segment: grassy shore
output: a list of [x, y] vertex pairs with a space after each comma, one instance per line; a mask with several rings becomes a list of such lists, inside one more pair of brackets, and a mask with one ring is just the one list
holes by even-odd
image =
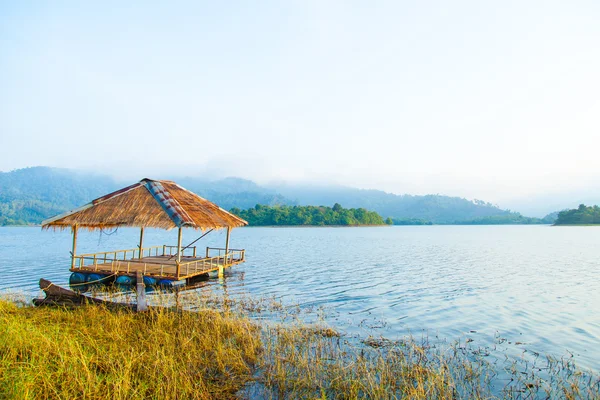
[[394, 342], [381, 338], [365, 338], [361, 344], [348, 340], [326, 325], [308, 325], [298, 321], [284, 324], [258, 322], [248, 317], [248, 308], [255, 310], [269, 306], [253, 301], [241, 305], [217, 299], [198, 300], [194, 312], [162, 308], [143, 313], [112, 311], [96, 306], [73, 308], [35, 308], [4, 300], [0, 301], [0, 398], [29, 399], [58, 398], [117, 399], [149, 399], [312, 398], [377, 399], [400, 398], [424, 399], [437, 398], [553, 397], [572, 398], [598, 398], [600, 394], [598, 376], [579, 372], [574, 366], [557, 363], [550, 364], [543, 377], [524, 375], [519, 370], [515, 374], [515, 381], [503, 390], [494, 389], [494, 368], [459, 344], [442, 349], [409, 340]]

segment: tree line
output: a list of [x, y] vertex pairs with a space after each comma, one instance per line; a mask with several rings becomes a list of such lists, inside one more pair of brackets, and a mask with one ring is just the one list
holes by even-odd
[[600, 224], [600, 207], [596, 205], [592, 206], [586, 206], [581, 203], [577, 209], [565, 210], [558, 213], [558, 217], [554, 225], [569, 225]]
[[284, 225], [295, 226], [309, 225], [318, 226], [328, 226], [335, 225], [346, 226], [369, 225], [378, 225], [393, 224], [391, 218], [384, 220], [378, 213], [361, 208], [355, 208], [347, 209], [336, 203], [333, 207], [319, 206], [265, 206], [257, 204], [255, 207], [244, 210], [237, 208], [232, 208], [230, 212], [248, 221], [250, 226], [280, 226]]
[[[190, 190], [226, 209], [236, 208], [246, 210], [257, 204], [274, 207], [284, 206], [344, 203], [349, 209], [371, 210], [384, 218], [384, 223], [399, 225], [463, 224], [513, 224], [554, 223], [558, 212], [542, 218], [529, 218], [508, 210], [501, 210], [492, 204], [477, 200], [472, 201], [439, 195], [414, 196], [408, 195], [396, 195], [375, 190], [364, 190], [338, 187], [310, 188], [287, 186], [275, 189], [264, 188], [250, 181], [234, 178], [212, 181], [201, 178], [178, 178], [177, 181]], [[35, 167], [0, 173], [0, 225], [26, 225], [39, 224], [45, 219], [82, 205], [95, 198], [117, 189], [123, 185], [106, 176], [78, 173], [74, 171], [43, 167]], [[284, 220], [290, 218], [293, 225], [344, 225], [381, 224], [378, 219], [363, 218], [362, 214], [321, 215], [320, 207], [314, 207], [308, 211], [293, 211], [291, 217], [284, 209], [278, 212], [279, 216], [271, 215], [263, 219]]]

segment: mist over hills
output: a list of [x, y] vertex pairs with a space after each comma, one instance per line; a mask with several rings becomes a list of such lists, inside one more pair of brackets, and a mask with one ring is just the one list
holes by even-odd
[[361, 207], [377, 212], [385, 218], [390, 217], [398, 219], [419, 219], [436, 223], [454, 223], [495, 216], [509, 216], [514, 214], [509, 211], [499, 209], [496, 205], [479, 200], [470, 201], [463, 198], [446, 196], [437, 194], [427, 195], [397, 195], [378, 190], [368, 190], [337, 186], [310, 186], [280, 185], [273, 188], [279, 193], [288, 198], [296, 200], [300, 205], [332, 204], [338, 202], [345, 207], [356, 208]]
[[253, 207], [257, 204], [274, 206], [277, 205], [295, 205], [295, 202], [272, 190], [264, 188], [249, 180], [231, 177], [213, 181], [200, 178], [186, 177], [180, 178], [170, 178], [182, 186], [217, 204], [222, 208], [229, 210], [234, 207], [245, 209]]
[[[218, 204], [225, 209], [237, 208], [244, 209], [253, 207], [257, 204], [274, 206], [279, 205], [300, 205], [331, 206], [337, 202], [347, 208], [364, 208], [378, 213], [384, 218], [390, 217], [399, 222], [416, 220], [438, 224], [467, 223], [540, 223], [507, 210], [503, 210], [492, 204], [479, 200], [471, 201], [463, 198], [440, 195], [397, 195], [377, 190], [365, 190], [340, 186], [315, 186], [284, 184], [261, 186], [249, 180], [238, 178], [211, 180], [200, 177], [179, 177], [169, 176], [164, 178], [174, 180], [188, 189]], [[39, 224], [43, 219], [82, 205], [96, 198], [134, 182], [119, 182], [108, 176], [48, 167], [33, 167], [0, 173], [0, 225], [19, 224]]]
[[105, 176], [79, 173], [71, 170], [43, 167], [31, 167], [0, 174], [0, 225], [23, 224], [38, 224], [44, 219], [84, 204], [101, 195], [117, 188], [115, 181], [109, 177]]
[[535, 217], [542, 217], [554, 211], [577, 208], [579, 204], [584, 204], [589, 205], [600, 204], [600, 186], [595, 188], [592, 187], [587, 190], [578, 190], [566, 192], [558, 192], [551, 194], [540, 195], [503, 202], [504, 205], [512, 209], [516, 209], [525, 214]]

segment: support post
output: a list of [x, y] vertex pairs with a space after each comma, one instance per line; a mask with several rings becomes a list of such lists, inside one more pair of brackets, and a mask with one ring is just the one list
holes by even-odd
[[230, 234], [231, 228], [227, 227], [226, 237], [225, 252], [223, 263], [222, 265], [219, 265], [219, 270], [218, 272], [219, 276], [223, 276], [224, 272], [224, 268], [227, 263], [228, 257], [229, 248]]
[[145, 293], [145, 288], [142, 271], [136, 271], [136, 282], [137, 280], [136, 286], [137, 304], [136, 311], [138, 312], [147, 311], [147, 303]]
[[176, 265], [177, 265], [176, 270], [177, 280], [179, 280], [180, 274], [181, 253], [182, 247], [182, 227], [179, 227], [178, 236], [177, 258]]
[[144, 228], [142, 227], [140, 231], [139, 251], [139, 258], [142, 259], [143, 257], [143, 244], [144, 232]]
[[71, 268], [72, 270], [75, 266], [75, 261], [77, 242], [77, 235], [78, 229], [77, 225], [74, 225], [72, 230], [73, 234], [72, 252], [71, 256], [72, 256]]
[[230, 251], [229, 250], [230, 234], [231, 228], [229, 227], [227, 227], [226, 242], [225, 250], [226, 254]]

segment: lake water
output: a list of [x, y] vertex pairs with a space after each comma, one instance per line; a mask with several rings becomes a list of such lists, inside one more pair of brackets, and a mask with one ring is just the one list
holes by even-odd
[[[473, 344], [498, 350], [516, 357], [538, 353], [559, 357], [572, 354], [577, 366], [600, 371], [600, 227], [504, 226], [401, 226], [395, 227], [335, 228], [245, 228], [232, 230], [231, 248], [246, 248], [247, 263], [232, 268], [223, 281], [211, 279], [208, 283], [212, 290], [227, 290], [229, 295], [275, 296], [287, 304], [298, 304], [303, 308], [323, 307], [330, 323], [345, 333], [357, 335], [373, 334], [373, 329], [386, 337], [395, 338], [408, 334], [465, 341], [471, 339]], [[25, 292], [30, 295], [38, 295], [37, 282], [42, 277], [61, 283], [68, 282], [71, 233], [43, 231], [39, 228], [0, 228], [0, 289]], [[81, 232], [78, 253], [137, 247], [139, 230], [120, 229], [112, 235]], [[175, 244], [177, 232], [150, 230], [145, 237], [145, 245]], [[223, 231], [212, 233], [200, 241], [199, 246], [223, 246], [225, 240]], [[185, 231], [184, 244], [199, 236], [193, 231]]]

